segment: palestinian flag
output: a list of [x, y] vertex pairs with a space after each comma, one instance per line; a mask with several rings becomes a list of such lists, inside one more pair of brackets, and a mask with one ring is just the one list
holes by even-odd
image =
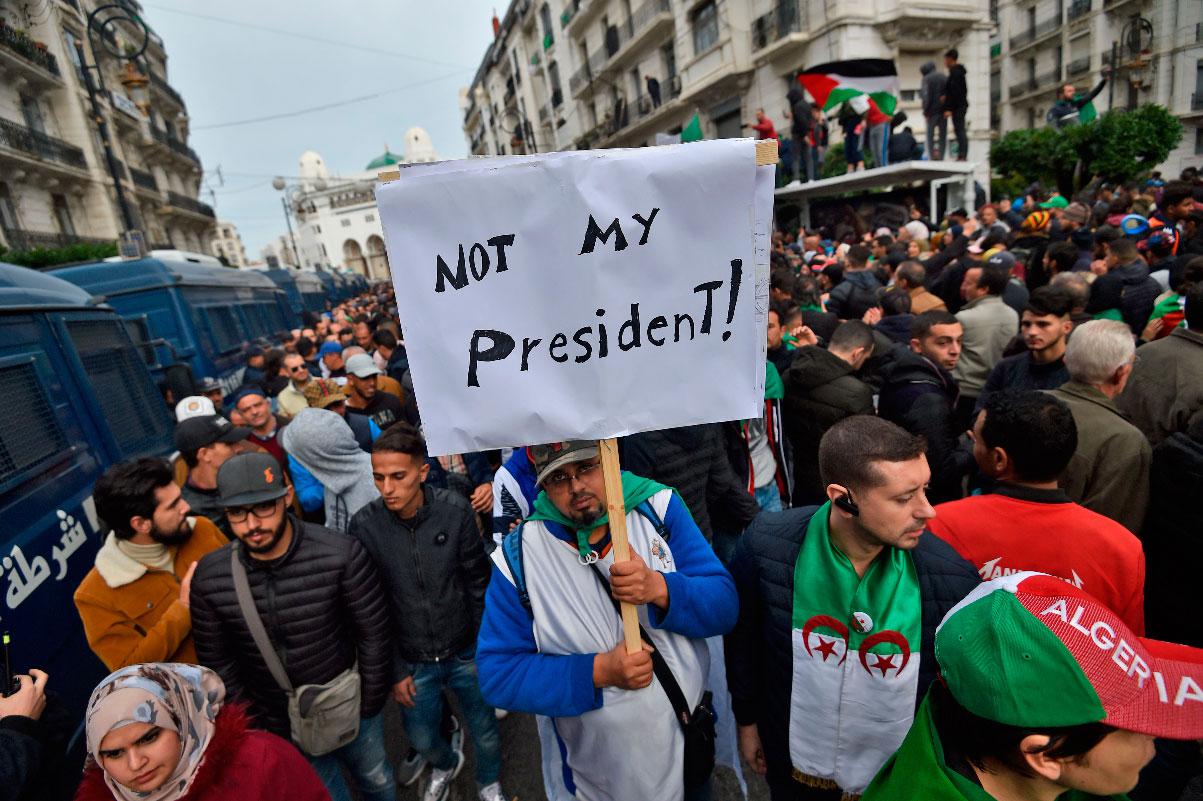
[[799, 74], [799, 81], [815, 100], [822, 110], [827, 111], [857, 96], [867, 95], [883, 114], [893, 116], [900, 92], [897, 70], [892, 59], [857, 59], [826, 63], [806, 70]]

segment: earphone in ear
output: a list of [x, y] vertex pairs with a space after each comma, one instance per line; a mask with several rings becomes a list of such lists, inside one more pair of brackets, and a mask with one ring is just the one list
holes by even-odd
[[835, 506], [854, 516], [859, 516], [859, 507], [853, 500], [849, 492], [845, 491], [845, 494], [835, 498], [833, 502]]

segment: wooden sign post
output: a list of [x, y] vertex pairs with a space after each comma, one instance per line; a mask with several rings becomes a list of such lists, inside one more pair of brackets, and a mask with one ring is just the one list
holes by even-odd
[[[621, 470], [616, 438], [598, 440], [599, 450], [607, 499], [606, 508], [615, 563], [630, 560], [630, 552], [626, 526], [626, 513], [621, 478]], [[640, 625], [636, 608], [631, 604], [623, 602], [620, 606], [626, 647], [629, 654], [637, 653], [641, 648]], [[778, 161], [778, 142], [774, 138], [757, 142], [756, 151], [756, 166], [776, 165]]]

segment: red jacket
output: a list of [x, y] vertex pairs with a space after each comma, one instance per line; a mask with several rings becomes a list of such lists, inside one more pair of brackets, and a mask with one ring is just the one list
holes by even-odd
[[[330, 801], [330, 796], [313, 768], [294, 746], [276, 735], [250, 727], [251, 720], [242, 704], [227, 704], [217, 716], [214, 736], [207, 748], [194, 781], [180, 801], [274, 801], [279, 798], [291, 801]], [[104, 782], [103, 772], [97, 765], [89, 763], [74, 801], [113, 801], [113, 795]]]
[[1144, 601], [1145, 559], [1140, 541], [1122, 525], [1071, 501], [1061, 490], [1038, 490], [1011, 484], [999, 484], [993, 494], [976, 496], [937, 505], [936, 514], [927, 527], [977, 568], [983, 581], [1027, 570], [1042, 572], [1062, 579], [1091, 594], [1111, 610], [1138, 636], [1144, 636]]

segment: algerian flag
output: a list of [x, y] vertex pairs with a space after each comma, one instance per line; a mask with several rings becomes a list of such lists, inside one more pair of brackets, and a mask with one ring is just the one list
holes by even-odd
[[1078, 110], [1078, 119], [1080, 123], [1087, 123], [1097, 119], [1098, 115], [1097, 111], [1094, 106], [1092, 101], [1088, 101]]
[[899, 81], [893, 59], [857, 59], [845, 61], [831, 62], [808, 69], [799, 74], [799, 81], [825, 112], [855, 97], [867, 95], [883, 114], [893, 116], [900, 94]]
[[789, 749], [795, 780], [809, 786], [860, 794], [903, 740], [913, 720], [918, 683], [922, 627], [922, 603], [916, 569], [908, 552], [888, 546], [860, 577], [848, 558], [831, 543], [828, 521], [831, 501], [819, 508], [811, 518], [795, 564], [792, 624], [793, 677], [790, 698]]

